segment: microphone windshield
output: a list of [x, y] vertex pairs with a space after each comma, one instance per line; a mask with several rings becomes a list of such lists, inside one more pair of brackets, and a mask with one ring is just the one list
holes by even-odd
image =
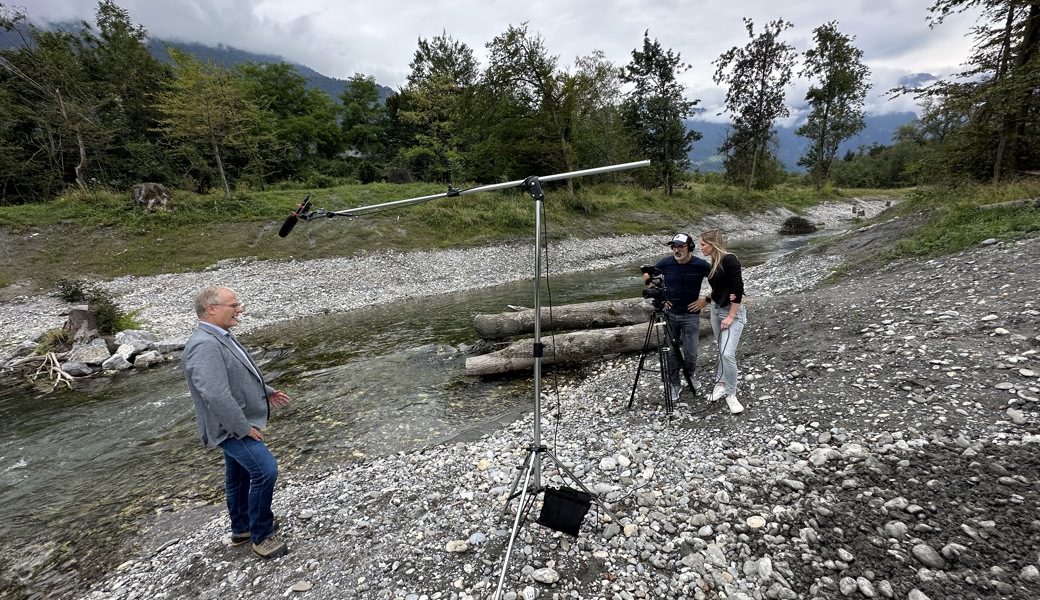
[[283, 224], [278, 233], [279, 237], [285, 238], [293, 229], [301, 216], [306, 218], [306, 214], [311, 205], [308, 194], [302, 203], [298, 204], [296, 210], [292, 211], [289, 216]]
[[295, 226], [298, 221], [298, 217], [293, 213], [287, 218], [281, 227], [278, 233], [279, 237], [285, 238], [292, 230]]

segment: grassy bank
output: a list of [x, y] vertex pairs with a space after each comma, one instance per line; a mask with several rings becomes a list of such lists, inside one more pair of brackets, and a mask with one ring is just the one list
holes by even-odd
[[[239, 193], [230, 201], [219, 196], [174, 192], [172, 211], [147, 214], [134, 209], [128, 194], [74, 192], [44, 204], [0, 208], [0, 293], [7, 296], [47, 291], [60, 279], [117, 277], [204, 269], [224, 260], [312, 259], [351, 255], [372, 250], [407, 250], [479, 245], [529, 239], [534, 228], [533, 200], [520, 189], [475, 193], [366, 214], [358, 218], [339, 217], [299, 223], [286, 239], [276, 235], [289, 211], [309, 193], [313, 206], [334, 211], [444, 193], [444, 186], [376, 184]], [[821, 201], [884, 196], [907, 196], [894, 211], [935, 211], [935, 224], [904, 243], [899, 252], [938, 252], [985, 238], [1029, 234], [1040, 227], [1037, 210], [991, 211], [978, 216], [978, 205], [1038, 195], [1039, 190], [1023, 186], [950, 190], [816, 190], [785, 186], [761, 193], [718, 185], [696, 183], [668, 198], [663, 193], [616, 185], [583, 185], [571, 196], [561, 183], [545, 184], [544, 221], [549, 236], [588, 238], [613, 235], [667, 233], [715, 212], [748, 214], [782, 206], [797, 212]]]

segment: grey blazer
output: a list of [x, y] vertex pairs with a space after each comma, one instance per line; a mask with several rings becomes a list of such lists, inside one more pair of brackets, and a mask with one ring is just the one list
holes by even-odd
[[261, 429], [266, 425], [270, 412], [268, 398], [274, 391], [262, 378], [256, 365], [242, 356], [232, 340], [210, 326], [200, 323], [187, 342], [182, 355], [182, 366], [194, 404], [198, 428], [202, 444], [215, 447], [230, 436], [241, 438], [247, 436], [252, 426]]

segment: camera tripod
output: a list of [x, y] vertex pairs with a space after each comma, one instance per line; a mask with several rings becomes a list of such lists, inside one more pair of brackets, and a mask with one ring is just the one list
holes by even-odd
[[[649, 322], [627, 409], [632, 409], [639, 378], [651, 349], [651, 341], [656, 328], [657, 353], [659, 362], [659, 370], [664, 390], [664, 404], [667, 416], [671, 416], [678, 399], [678, 393], [673, 393], [670, 376], [673, 371], [668, 357], [673, 356], [691, 391], [695, 389], [691, 374], [686, 367], [680, 344], [674, 337], [663, 310], [663, 303], [655, 299], [654, 304], [655, 310]], [[661, 330], [664, 331], [663, 340]]]

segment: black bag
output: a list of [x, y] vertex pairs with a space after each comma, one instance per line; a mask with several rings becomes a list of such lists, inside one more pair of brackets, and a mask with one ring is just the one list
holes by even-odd
[[578, 536], [580, 526], [591, 505], [592, 496], [587, 493], [570, 488], [565, 487], [561, 488], [545, 488], [544, 493], [544, 500], [541, 512], [536, 522], [551, 529], [576, 537]]

